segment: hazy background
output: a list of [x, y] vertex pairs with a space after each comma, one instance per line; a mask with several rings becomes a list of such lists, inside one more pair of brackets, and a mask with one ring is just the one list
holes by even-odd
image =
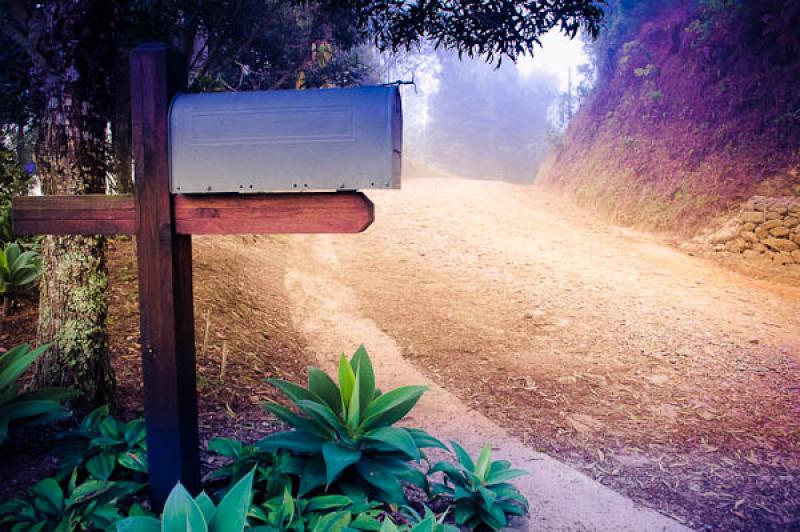
[[498, 68], [479, 59], [459, 58], [455, 53], [424, 46], [414, 51], [397, 56], [381, 55], [376, 60], [381, 81], [414, 80], [416, 85], [403, 87], [404, 109], [404, 161], [408, 167], [421, 167], [479, 179], [499, 179], [517, 182], [532, 182], [539, 165], [551, 147], [557, 144], [564, 129], [579, 103], [578, 89], [591, 82], [585, 66], [588, 61], [582, 38], [571, 40], [558, 33], [547, 34], [536, 56], [522, 58], [516, 64], [507, 60]]

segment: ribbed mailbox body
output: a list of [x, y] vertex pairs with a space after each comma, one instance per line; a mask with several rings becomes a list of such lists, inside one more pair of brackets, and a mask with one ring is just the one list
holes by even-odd
[[402, 114], [400, 94], [396, 85], [363, 88], [209, 93], [180, 95], [172, 101], [169, 120], [171, 188], [173, 193], [184, 194], [234, 192], [239, 193], [344, 190], [379, 188], [399, 188], [402, 150]]

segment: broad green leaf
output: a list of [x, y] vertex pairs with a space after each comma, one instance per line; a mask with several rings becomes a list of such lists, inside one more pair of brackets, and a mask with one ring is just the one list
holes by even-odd
[[355, 374], [349, 362], [343, 353], [340, 358], [338, 372], [339, 385], [342, 401], [342, 411], [345, 413], [350, 402], [355, 382]]
[[259, 441], [256, 445], [260, 450], [268, 452], [274, 451], [280, 449], [286, 449], [293, 452], [300, 453], [317, 453], [321, 452], [322, 447], [325, 442], [312, 434], [296, 431], [288, 431], [270, 435]]
[[344, 527], [350, 524], [352, 517], [349, 512], [333, 512], [322, 517], [317, 525], [314, 529], [314, 532], [342, 532], [348, 529]]
[[201, 509], [181, 483], [178, 483], [171, 491], [165, 504], [162, 519], [162, 532], [204, 532], [208, 531], [208, 526]]
[[117, 461], [117, 453], [107, 452], [100, 452], [87, 460], [86, 467], [90, 475], [94, 478], [100, 480], [108, 480], [113, 472]]
[[353, 432], [359, 425], [361, 414], [360, 392], [361, 393], [359, 382], [361, 378], [359, 370], [356, 374], [355, 384], [351, 395], [347, 411], [347, 425]]
[[30, 349], [30, 344], [19, 344], [9, 349], [5, 352], [0, 354], [0, 372], [4, 371], [12, 362], [20, 357], [25, 355]]
[[123, 519], [116, 523], [116, 528], [117, 532], [161, 532], [161, 522], [155, 518], [147, 516], [134, 516]]
[[0, 391], [13, 382], [22, 375], [27, 368], [40, 356], [46, 351], [49, 346], [42, 346], [31, 351], [20, 351], [8, 362], [6, 367], [0, 373]]
[[70, 489], [69, 496], [65, 501], [66, 507], [71, 507], [97, 497], [108, 491], [113, 487], [115, 483], [106, 481], [94, 480], [87, 480], [81, 484], [77, 485]]
[[194, 498], [194, 502], [196, 502], [198, 507], [203, 514], [206, 519], [206, 523], [210, 523], [212, 518], [214, 517], [214, 512], [217, 509], [214, 505], [214, 503], [205, 491], [202, 491], [198, 496]]
[[491, 461], [491, 446], [488, 442], [482, 450], [477, 461], [475, 468], [475, 474], [482, 482], [486, 480], [487, 475]]
[[324, 402], [321, 398], [314, 393], [294, 383], [279, 379], [271, 378], [266, 380], [285, 394], [292, 402], [296, 403], [299, 401], [304, 400], [318, 402]]
[[490, 472], [486, 480], [487, 485], [495, 485], [495, 484], [507, 482], [507, 481], [518, 477], [527, 475], [528, 473], [524, 471], [516, 469], [509, 469], [494, 473]]
[[217, 437], [210, 441], [208, 445], [208, 450], [220, 455], [231, 458], [236, 458], [242, 453], [242, 446], [241, 442], [229, 438]]
[[489, 488], [487, 488], [480, 486], [482, 487], [478, 487], [478, 491], [483, 501], [486, 508], [491, 508], [494, 504], [497, 498], [497, 496], [495, 492]]
[[374, 370], [365, 347], [361, 344], [351, 359], [351, 366], [356, 373], [356, 375], [360, 375], [357, 383], [359, 388], [360, 402], [360, 408], [362, 412], [366, 410], [373, 398], [375, 393], [375, 379]]
[[406, 386], [384, 393], [372, 402], [362, 416], [364, 420], [362, 426], [365, 431], [382, 426], [388, 426], [393, 424], [403, 418], [413, 407], [428, 387], [423, 386]]
[[24, 394], [25, 399], [40, 400], [45, 400], [58, 402], [62, 402], [70, 400], [80, 396], [80, 391], [66, 388], [43, 388], [37, 390], [29, 391]]
[[431, 475], [438, 472], [444, 472], [447, 477], [449, 477], [452, 482], [463, 482], [462, 469], [455, 465], [448, 462], [439, 462], [431, 467], [428, 473]]
[[385, 494], [388, 503], [402, 504], [406, 503], [405, 495], [401, 486], [397, 478], [396, 471], [390, 468], [385, 467], [375, 460], [365, 459], [363, 458], [356, 463], [356, 467], [364, 480]]
[[46, 478], [37, 483], [31, 488], [31, 492], [46, 503], [47, 513], [57, 515], [61, 513], [64, 507], [64, 495], [62, 490], [55, 479], [51, 478]]
[[307, 462], [300, 477], [300, 484], [298, 490], [298, 497], [301, 497], [312, 491], [325, 485], [326, 481], [326, 466], [322, 456], [316, 456]]
[[421, 457], [419, 450], [413, 437], [408, 433], [406, 429], [395, 427], [380, 427], [365, 434], [365, 439], [381, 442], [408, 455], [412, 459], [418, 461]]
[[315, 434], [321, 437], [327, 438], [335, 433], [327, 424], [322, 423], [315, 419], [308, 417], [301, 416], [276, 403], [265, 405], [265, 408], [279, 419], [294, 428], [301, 431]]
[[24, 395], [19, 398], [1, 407], [0, 408], [0, 418], [7, 418], [12, 421], [18, 419], [26, 418], [61, 411], [67, 412], [60, 403], [54, 401], [42, 400], [25, 400]]
[[121, 466], [131, 470], [144, 473], [148, 472], [147, 454], [142, 450], [138, 450], [136, 451], [129, 451], [120, 453], [117, 459], [118, 462]]
[[391, 519], [387, 517], [383, 522], [382, 526], [381, 527], [380, 532], [400, 532], [396, 525], [395, 525]]
[[326, 484], [329, 486], [336, 480], [347, 467], [357, 462], [361, 458], [362, 454], [359, 450], [351, 449], [343, 447], [334, 442], [328, 442], [323, 446], [322, 451], [326, 467]]
[[13, 267], [16, 261], [21, 254], [21, 250], [18, 244], [14, 243], [7, 243], [4, 249], [4, 252], [7, 266], [9, 270], [13, 272]]
[[308, 370], [308, 388], [314, 393], [324, 400], [327, 405], [339, 416], [342, 412], [342, 400], [340, 391], [334, 382], [325, 372], [318, 368], [311, 366]]
[[143, 419], [134, 419], [127, 423], [123, 428], [124, 438], [129, 447], [133, 448], [141, 444], [146, 441], [146, 427]]
[[255, 467], [244, 477], [237, 482], [226, 494], [217, 507], [212, 519], [209, 524], [209, 532], [241, 532], [245, 526], [247, 513], [251, 503], [252, 497], [252, 485], [255, 471]]
[[405, 430], [412, 436], [418, 448], [439, 448], [449, 450], [445, 444], [436, 438], [432, 436], [423, 430], [414, 428], [406, 428]]
[[352, 504], [353, 503], [352, 499], [343, 495], [324, 495], [311, 498], [306, 511], [311, 512], [341, 508]]
[[347, 433], [341, 421], [325, 403], [312, 401], [302, 400], [297, 402], [297, 406], [304, 412], [310, 415], [314, 418], [325, 424], [331, 429], [341, 434]]
[[475, 466], [471, 458], [467, 452], [456, 442], [451, 440], [450, 442], [457, 457], [462, 466], [467, 470], [471, 472], [475, 472]]
[[462, 526], [470, 519], [475, 515], [475, 509], [473, 505], [469, 504], [459, 504], [455, 506], [454, 516], [455, 522], [460, 526]]

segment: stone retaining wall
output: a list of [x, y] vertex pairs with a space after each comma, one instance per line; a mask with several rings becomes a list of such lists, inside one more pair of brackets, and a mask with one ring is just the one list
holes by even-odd
[[713, 235], [711, 241], [714, 246], [714, 251], [743, 254], [745, 258], [771, 259], [774, 265], [782, 265], [800, 264], [800, 196], [777, 197], [755, 196], [744, 204], [740, 213], [731, 223]]

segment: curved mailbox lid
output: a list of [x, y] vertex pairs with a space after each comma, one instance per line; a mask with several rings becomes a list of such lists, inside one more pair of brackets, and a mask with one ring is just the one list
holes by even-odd
[[350, 190], [376, 188], [399, 188], [402, 150], [402, 111], [399, 90], [395, 85], [363, 88], [208, 93], [179, 95], [172, 102], [169, 119], [171, 186], [172, 193], [268, 192], [338, 190]]

